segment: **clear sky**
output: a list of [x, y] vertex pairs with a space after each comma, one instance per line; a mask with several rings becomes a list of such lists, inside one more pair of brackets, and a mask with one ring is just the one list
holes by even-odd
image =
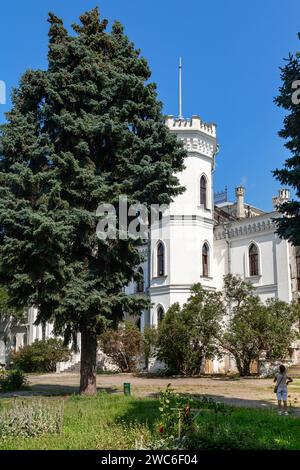
[[[271, 199], [277, 192], [280, 184], [272, 177], [271, 170], [282, 164], [287, 155], [283, 142], [276, 134], [282, 124], [283, 112], [274, 105], [273, 100], [280, 84], [279, 69], [288, 53], [300, 50], [300, 44], [297, 34], [300, 29], [300, 0], [294, 0], [180, 0], [25, 0], [2, 0], [0, 8], [1, 25], [0, 32], [0, 79], [6, 82], [8, 93], [18, 82], [20, 75], [28, 68], [45, 68], [47, 64], [47, 12], [52, 11], [63, 18], [67, 26], [76, 21], [81, 13], [96, 6], [100, 8], [102, 15], [111, 21], [118, 18], [124, 25], [126, 32], [147, 59], [153, 72], [152, 79], [157, 83], [159, 95], [164, 104], [164, 113], [176, 115], [178, 106], [177, 77], [178, 56], [183, 56], [183, 115], [188, 118], [193, 114], [199, 114], [203, 120], [217, 123], [220, 152], [217, 159], [214, 190], [221, 190], [227, 185], [232, 200], [235, 186], [241, 184], [245, 185], [247, 202], [267, 210], [272, 208]], [[4, 112], [10, 108], [9, 100], [6, 105], [0, 105], [0, 122], [4, 121]]]

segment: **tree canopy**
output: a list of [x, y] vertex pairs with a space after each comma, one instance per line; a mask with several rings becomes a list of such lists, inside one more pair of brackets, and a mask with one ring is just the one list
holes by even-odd
[[295, 55], [290, 54], [285, 65], [281, 69], [281, 76], [282, 84], [279, 90], [279, 94], [275, 99], [275, 103], [287, 112], [284, 118], [282, 131], [280, 129], [279, 136], [286, 140], [285, 146], [290, 155], [286, 160], [282, 169], [276, 169], [273, 173], [280, 183], [289, 186], [294, 190], [296, 198], [285, 202], [277, 208], [282, 215], [282, 217], [276, 220], [278, 227], [278, 232], [280, 236], [290, 241], [295, 245], [300, 245], [300, 147], [300, 103], [299, 96], [300, 74], [300, 54], [298, 51]]
[[107, 20], [99, 18], [99, 12], [96, 8], [80, 16], [80, 24], [73, 25], [74, 35], [68, 32], [61, 19], [50, 13], [48, 70], [26, 70], [12, 96], [12, 108], [0, 130], [0, 280], [8, 286], [9, 292], [16, 305], [35, 305], [38, 309], [38, 322], [52, 321], [56, 333], [64, 333], [66, 341], [76, 338], [76, 332], [81, 331], [81, 391], [95, 394], [96, 337], [107, 324], [116, 324], [126, 313], [137, 313], [148, 304], [143, 296], [125, 296], [124, 288], [135, 274], [135, 268], [142, 259], [139, 249], [140, 240], [128, 239], [101, 240], [96, 236], [97, 218], [96, 211], [100, 203], [110, 203], [117, 207], [119, 196], [126, 195], [129, 204], [138, 201], [147, 205], [169, 203], [173, 197], [183, 191], [175, 174], [182, 169], [185, 152], [182, 146], [166, 127], [162, 113], [162, 104], [157, 100], [156, 86], [149, 81], [151, 74], [147, 62], [124, 33], [122, 25], [116, 21], [108, 31]]

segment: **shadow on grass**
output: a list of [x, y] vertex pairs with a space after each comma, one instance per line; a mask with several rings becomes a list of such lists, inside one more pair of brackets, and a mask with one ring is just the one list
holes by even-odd
[[[200, 399], [204, 397], [211, 398], [216, 402], [224, 403], [229, 406], [239, 407], [246, 408], [262, 410], [277, 410], [277, 402], [272, 403], [268, 401], [264, 400], [245, 399], [237, 397], [228, 397], [223, 395], [211, 394], [198, 394], [186, 392], [182, 393], [178, 392], [181, 396], [188, 397], [195, 399]], [[293, 406], [289, 408], [289, 412], [293, 415], [300, 417], [300, 406]], [[159, 393], [152, 393], [148, 396], [155, 398], [159, 398]]]
[[147, 398], [140, 398], [130, 397], [128, 401], [126, 408], [115, 420], [116, 423], [124, 422], [128, 425], [133, 424], [145, 425], [152, 431], [157, 424], [160, 415], [159, 408], [159, 403], [157, 399]]
[[[79, 394], [79, 386], [71, 386], [55, 384], [39, 384], [37, 385], [33, 385], [25, 389], [17, 390], [18, 391], [2, 392], [0, 394], [0, 398], [22, 397], [26, 398], [35, 397], [48, 397], [67, 396]], [[117, 388], [107, 387], [97, 387], [97, 392], [105, 391], [109, 394], [119, 393], [119, 390]]]

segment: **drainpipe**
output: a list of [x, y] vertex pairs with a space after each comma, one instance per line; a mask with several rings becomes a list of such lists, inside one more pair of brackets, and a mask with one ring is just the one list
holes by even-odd
[[229, 240], [228, 223], [224, 223], [223, 225], [225, 233], [225, 239], [227, 246], [228, 250], [227, 254], [228, 266], [228, 274], [232, 273], [231, 272], [231, 243]]
[[[228, 274], [231, 274], [231, 241], [229, 240], [229, 236], [228, 225], [231, 225], [227, 223], [224, 223], [223, 225], [225, 233], [225, 239], [227, 246], [227, 252], [228, 270]], [[228, 359], [228, 367], [230, 371], [231, 369], [231, 359], [230, 354], [229, 352]], [[229, 316], [231, 316], [231, 306], [229, 302]]]
[[[152, 263], [151, 256], [151, 223], [149, 224], [148, 235], [148, 266], [147, 293], [150, 299], [150, 294], [151, 276], [151, 261]], [[148, 311], [149, 317], [149, 326], [151, 326], [151, 310], [149, 307]]]

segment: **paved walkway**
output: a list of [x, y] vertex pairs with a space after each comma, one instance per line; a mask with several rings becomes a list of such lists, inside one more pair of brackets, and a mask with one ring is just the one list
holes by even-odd
[[[276, 397], [273, 391], [273, 383], [271, 379], [245, 378], [236, 379], [225, 377], [184, 378], [170, 377], [142, 377], [129, 374], [111, 374], [107, 375], [97, 375], [97, 384], [98, 387], [111, 393], [119, 393], [123, 391], [123, 382], [130, 382], [133, 396], [157, 396], [161, 390], [165, 389], [169, 382], [177, 392], [201, 396], [202, 395], [210, 396], [218, 401], [239, 406], [265, 408], [275, 407], [276, 403]], [[30, 390], [12, 393], [0, 394], [0, 399], [9, 396], [35, 396], [66, 395], [78, 392], [79, 382], [79, 374], [71, 373], [30, 375], [29, 380]], [[300, 381], [295, 380], [295, 382], [289, 386], [289, 400], [293, 405], [295, 412], [300, 415]]]

